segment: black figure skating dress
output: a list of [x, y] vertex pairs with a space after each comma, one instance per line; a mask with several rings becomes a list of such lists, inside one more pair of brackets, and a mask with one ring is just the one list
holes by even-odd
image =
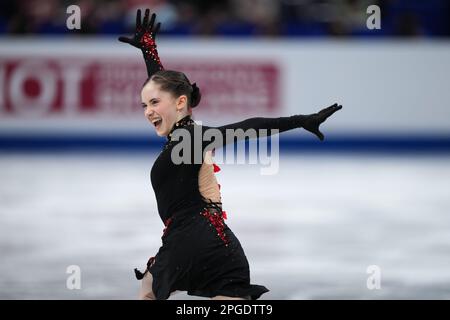
[[[182, 128], [193, 138], [195, 129], [203, 133], [211, 127], [197, 125], [189, 115], [176, 123], [167, 137], [167, 141], [151, 169], [151, 181], [156, 196], [159, 214], [165, 226], [162, 237], [162, 245], [156, 255], [149, 259], [146, 272], [150, 272], [153, 277], [153, 293], [157, 299], [167, 299], [174, 290], [186, 291], [190, 295], [209, 297], [220, 295], [235, 297], [249, 296], [253, 299], [257, 299], [264, 293], [269, 291], [266, 287], [250, 283], [249, 263], [239, 241], [224, 221], [226, 217], [220, 202], [213, 202], [202, 195], [199, 191], [199, 173], [202, 163], [175, 164], [171, 159], [172, 149], [183, 140], [175, 141], [171, 138], [177, 129]], [[230, 142], [226, 135], [231, 133], [225, 129], [256, 129], [255, 138], [259, 137], [259, 129], [276, 129], [280, 132], [299, 127], [302, 115], [277, 118], [252, 118], [233, 124], [218, 127], [223, 137], [223, 145]], [[211, 141], [202, 141], [202, 156], [207, 149]], [[138, 280], [143, 275], [136, 270]], [[191, 161], [194, 161], [193, 149]]]

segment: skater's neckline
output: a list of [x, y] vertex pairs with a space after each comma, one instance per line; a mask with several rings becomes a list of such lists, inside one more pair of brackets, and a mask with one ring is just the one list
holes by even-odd
[[186, 126], [194, 123], [193, 118], [192, 120], [191, 115], [186, 115], [186, 116], [176, 122], [173, 126], [171, 130], [167, 136], [167, 140], [170, 141], [171, 139], [172, 133], [178, 128]]

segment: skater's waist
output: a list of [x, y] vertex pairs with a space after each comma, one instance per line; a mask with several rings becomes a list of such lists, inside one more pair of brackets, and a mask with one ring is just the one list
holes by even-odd
[[221, 203], [215, 202], [203, 202], [196, 206], [179, 210], [161, 218], [164, 224], [166, 229], [171, 225], [182, 223], [186, 220], [191, 218], [203, 212], [208, 211], [213, 214], [225, 215], [225, 211], [222, 210]]
[[208, 199], [203, 198], [203, 199], [180, 206], [169, 208], [163, 211], [160, 215], [162, 222], [166, 225], [169, 219], [174, 219], [175, 217], [180, 219], [184, 217], [191, 217], [197, 214], [202, 211], [206, 208], [213, 212], [218, 212], [218, 213], [222, 212], [222, 202], [214, 202]]

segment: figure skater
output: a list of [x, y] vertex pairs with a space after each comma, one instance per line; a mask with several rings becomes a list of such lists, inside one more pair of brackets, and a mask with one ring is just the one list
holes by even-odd
[[[168, 299], [173, 292], [186, 291], [188, 295], [207, 297], [214, 299], [257, 299], [269, 290], [261, 285], [251, 284], [248, 260], [238, 239], [224, 221], [226, 214], [222, 209], [220, 187], [214, 175], [220, 168], [212, 162], [212, 150], [208, 149], [209, 141], [202, 141], [202, 150], [201, 163], [194, 162], [177, 164], [172, 161], [171, 154], [174, 147], [180, 142], [172, 138], [178, 129], [185, 129], [191, 136], [200, 126], [202, 133], [213, 127], [197, 125], [192, 118], [192, 111], [199, 103], [201, 99], [200, 91], [196, 84], [191, 84], [184, 73], [170, 70], [164, 70], [158, 55], [155, 37], [160, 27], [160, 23], [154, 25], [156, 16], [147, 9], [141, 21], [141, 10], [137, 10], [135, 35], [131, 38], [119, 37], [120, 41], [128, 43], [142, 50], [147, 69], [148, 75], [141, 92], [142, 105], [145, 117], [152, 123], [158, 135], [166, 137], [166, 142], [161, 152], [155, 161], [151, 170], [151, 182], [156, 196], [158, 211], [165, 226], [162, 237], [162, 245], [155, 256], [150, 257], [144, 274], [135, 268], [136, 279], [143, 280], [139, 298], [153, 300]], [[325, 138], [319, 130], [319, 125], [343, 106], [335, 104], [314, 114], [275, 118], [254, 117], [239, 122], [214, 128], [223, 135], [223, 145], [229, 142], [227, 129], [255, 129], [257, 139], [259, 129], [268, 129], [267, 136], [272, 134], [271, 129], [278, 129], [278, 133], [296, 128], [302, 128], [316, 135], [321, 141]]]

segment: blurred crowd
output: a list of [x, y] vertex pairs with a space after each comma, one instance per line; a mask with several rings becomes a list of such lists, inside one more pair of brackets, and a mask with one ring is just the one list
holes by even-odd
[[[0, 5], [0, 36], [37, 34], [48, 35], [80, 35], [104, 34], [113, 35], [130, 33], [134, 28], [136, 9], [141, 8], [149, 8], [157, 14], [158, 20], [162, 22], [161, 34], [168, 36], [279, 36], [283, 37], [296, 36], [389, 36], [409, 37], [413, 36], [442, 37], [450, 37], [450, 2], [446, 0], [227, 0], [119, 0], [115, 1], [101, 0], [82, 0], [78, 1], [54, 0], [1, 0]], [[67, 32], [66, 20], [69, 15], [66, 11], [71, 4], [77, 4], [81, 10], [81, 30]], [[373, 3], [381, 8], [381, 30], [369, 30], [366, 26], [367, 17], [366, 8]]]

